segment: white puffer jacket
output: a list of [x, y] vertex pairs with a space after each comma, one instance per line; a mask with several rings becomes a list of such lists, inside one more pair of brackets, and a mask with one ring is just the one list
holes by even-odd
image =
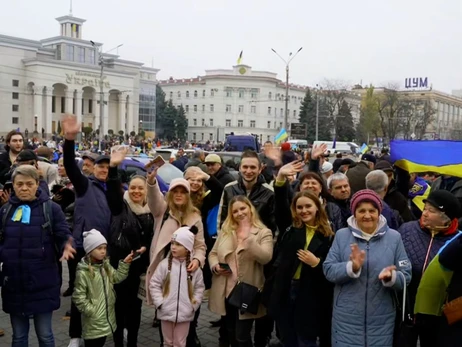
[[162, 320], [181, 323], [193, 321], [195, 312], [199, 307], [202, 301], [203, 293], [205, 289], [202, 271], [199, 267], [192, 275], [193, 293], [195, 301], [194, 305], [190, 300], [188, 292], [186, 261], [179, 261], [173, 257], [170, 278], [170, 289], [167, 296], [163, 298], [163, 285], [168, 273], [168, 256], [160, 263], [150, 281], [149, 287], [149, 291], [154, 304], [157, 309], [157, 319]]

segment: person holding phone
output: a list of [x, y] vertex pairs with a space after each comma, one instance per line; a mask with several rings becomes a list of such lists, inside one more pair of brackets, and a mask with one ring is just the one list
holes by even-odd
[[145, 178], [141, 176], [135, 176], [130, 180], [128, 191], [124, 192], [121, 181], [118, 175], [118, 166], [125, 158], [129, 150], [127, 146], [118, 146], [111, 154], [107, 184], [107, 202], [112, 214], [111, 231], [111, 236], [108, 241], [111, 252], [110, 262], [113, 267], [117, 269], [120, 260], [124, 259], [128, 253], [133, 252], [133, 261], [126, 280], [114, 286], [116, 292], [115, 313], [117, 324], [117, 328], [114, 334], [114, 347], [124, 347], [123, 331], [127, 328], [127, 347], [136, 347], [141, 318], [142, 300], [138, 298], [141, 274], [145, 273], [148, 265], [147, 250], [151, 242], [154, 223], [153, 217], [146, 202], [147, 187]]

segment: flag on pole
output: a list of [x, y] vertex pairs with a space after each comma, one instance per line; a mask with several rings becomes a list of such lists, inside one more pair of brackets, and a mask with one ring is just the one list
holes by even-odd
[[77, 31], [77, 25], [76, 24], [72, 24], [72, 31], [75, 32]]
[[288, 139], [288, 135], [284, 127], [275, 137], [275, 143], [278, 144], [285, 140], [287, 137]]
[[369, 147], [364, 143], [363, 143], [360, 149], [360, 153], [364, 154], [368, 151]]
[[334, 138], [332, 149], [336, 149], [336, 138]]
[[240, 54], [237, 60], [237, 64], [240, 65], [242, 60], [243, 53], [243, 49], [240, 53]]

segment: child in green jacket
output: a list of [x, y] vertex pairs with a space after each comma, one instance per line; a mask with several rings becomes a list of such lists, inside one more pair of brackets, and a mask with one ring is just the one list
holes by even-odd
[[86, 255], [78, 265], [74, 291], [72, 298], [73, 301], [82, 314], [82, 336], [85, 342], [85, 347], [103, 347], [108, 336], [114, 333], [116, 329], [115, 306], [115, 294], [113, 285], [123, 281], [128, 275], [130, 263], [133, 261], [133, 252], [128, 255], [123, 261], [120, 261], [117, 271], [111, 266], [107, 257], [107, 241], [99, 231], [92, 229], [91, 231], [83, 233], [84, 240], [83, 244]]

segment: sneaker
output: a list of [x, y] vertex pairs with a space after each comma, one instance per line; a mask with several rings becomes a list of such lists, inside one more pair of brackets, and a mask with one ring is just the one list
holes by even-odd
[[74, 291], [70, 288], [68, 288], [63, 294], [62, 293], [63, 297], [68, 297], [72, 296], [73, 292]]
[[80, 347], [81, 343], [82, 342], [80, 338], [72, 338], [69, 343], [68, 347]]

